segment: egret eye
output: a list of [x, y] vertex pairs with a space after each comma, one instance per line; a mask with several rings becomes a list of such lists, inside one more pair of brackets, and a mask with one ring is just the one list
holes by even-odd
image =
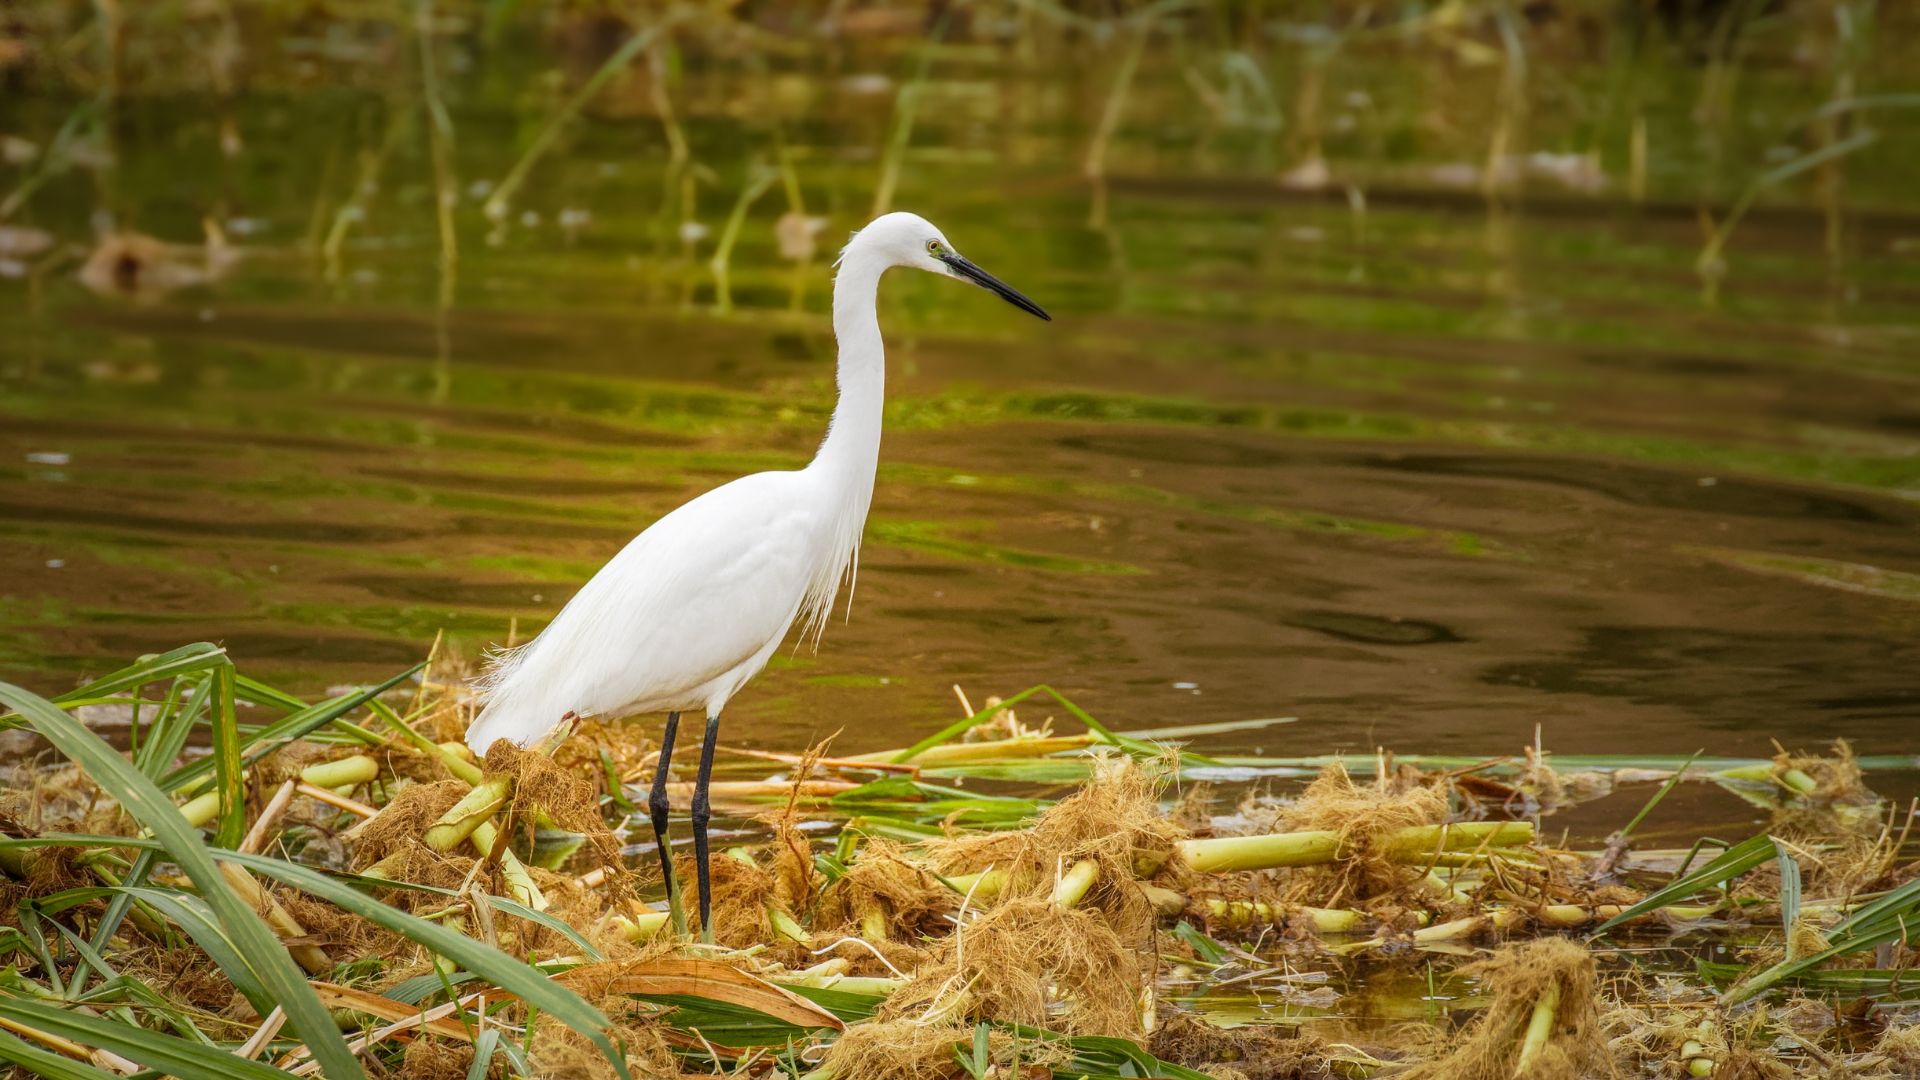
[[927, 243], [927, 250], [929, 254], [938, 255], [942, 249], [942, 244], [937, 240], [929, 240]]

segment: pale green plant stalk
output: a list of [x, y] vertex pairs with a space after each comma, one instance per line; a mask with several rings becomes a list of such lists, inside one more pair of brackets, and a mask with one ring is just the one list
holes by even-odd
[[934, 48], [947, 21], [942, 17], [921, 47], [914, 76], [897, 93], [890, 139], [883, 156], [880, 178], [876, 188], [869, 221], [889, 212], [897, 188], [901, 166], [912, 134], [920, 99], [929, 73]]
[[709, 268], [714, 276], [716, 291], [715, 314], [730, 315], [733, 309], [730, 284], [730, 257], [750, 208], [780, 177], [780, 171], [756, 165], [752, 168], [749, 182], [742, 190], [729, 216], [715, 250], [709, 261]]
[[552, 147], [565, 127], [598, 92], [618, 73], [624, 70], [639, 53], [649, 48], [659, 36], [685, 16], [683, 12], [674, 11], [653, 25], [635, 34], [622, 44], [540, 129], [527, 149], [489, 195], [483, 206], [485, 216], [498, 225], [506, 220], [513, 199], [533, 167]]
[[1088, 223], [1090, 229], [1101, 230], [1107, 226], [1106, 156], [1130, 95], [1135, 76], [1153, 27], [1152, 9], [1137, 18], [1125, 53], [1116, 72], [1082, 165], [1083, 174], [1093, 186]]

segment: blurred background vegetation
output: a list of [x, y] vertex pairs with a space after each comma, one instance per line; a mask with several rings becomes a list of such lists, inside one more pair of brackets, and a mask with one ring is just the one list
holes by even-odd
[[49, 688], [201, 636], [292, 687], [382, 677], [445, 633], [456, 652], [523, 638], [650, 518], [735, 474], [805, 461], [832, 405], [831, 258], [849, 231], [888, 207], [926, 213], [968, 254], [1061, 316], [1042, 325], [980, 294], [917, 275], [882, 289], [890, 352], [888, 441], [855, 616], [820, 654], [785, 658], [735, 713], [781, 744], [837, 717], [944, 716], [953, 681], [1058, 682], [1116, 724], [1195, 710], [1214, 720], [1314, 707], [1408, 750], [1531, 738], [1535, 721], [1602, 751], [1653, 736], [1680, 753], [1759, 730], [1911, 744], [1920, 588], [1920, 398], [1913, 379], [1920, 283], [1919, 8], [1880, 0], [978, 0], [691, 3], [3, 0], [0, 19], [0, 659], [12, 677]]

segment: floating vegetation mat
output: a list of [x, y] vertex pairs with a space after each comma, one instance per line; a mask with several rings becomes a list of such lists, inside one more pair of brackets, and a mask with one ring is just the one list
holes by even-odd
[[[637, 725], [593, 725], [527, 751], [500, 744], [477, 762], [459, 740], [474, 707], [461, 685], [410, 670], [381, 685], [311, 704], [241, 676], [219, 648], [201, 643], [156, 656], [51, 701], [0, 683], [6, 725], [44, 737], [63, 761], [15, 765], [0, 823], [0, 1062], [45, 1077], [607, 1077], [709, 1075], [930, 1080], [1069, 1077], [1275, 1078], [1906, 1077], [1920, 1075], [1920, 989], [1908, 974], [1920, 925], [1920, 866], [1909, 843], [1913, 814], [1874, 795], [1862, 769], [1904, 763], [1856, 758], [1847, 745], [1768, 760], [1584, 759], [1576, 769], [1537, 750], [1481, 761], [1207, 758], [1191, 740], [1280, 720], [1116, 734], [1044, 686], [986, 707], [915, 746], [877, 754], [735, 752], [714, 797], [758, 818], [758, 843], [716, 852], [713, 926], [676, 928], [649, 848], [627, 825], [654, 758]], [[1758, 832], [1654, 850], [1634, 830], [1680, 783], [1717, 783], [1762, 810]], [[1596, 850], [1571, 850], [1540, 827], [1543, 817], [1630, 782], [1652, 797]], [[1309, 770], [1313, 780], [1217, 798], [1209, 780]], [[1026, 727], [1014, 710], [1049, 698], [1086, 730]], [[983, 781], [1019, 781], [1054, 798], [980, 792]]]

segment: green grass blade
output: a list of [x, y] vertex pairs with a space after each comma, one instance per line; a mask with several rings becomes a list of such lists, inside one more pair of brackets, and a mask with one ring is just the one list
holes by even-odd
[[275, 1003], [251, 965], [222, 930], [212, 909], [200, 898], [191, 894], [164, 889], [141, 887], [118, 890], [125, 896], [140, 899], [173, 923], [207, 954], [209, 959], [221, 970], [261, 1016], [269, 1015]]
[[1196, 929], [1184, 919], [1178, 923], [1173, 932], [1174, 936], [1194, 949], [1202, 958], [1210, 963], [1219, 964], [1225, 960], [1228, 954], [1226, 948], [1212, 938]]
[[1891, 891], [1873, 903], [1864, 907], [1829, 931], [1830, 948], [1798, 960], [1782, 962], [1732, 987], [1720, 999], [1725, 1004], [1735, 1004], [1758, 995], [1774, 985], [1797, 977], [1836, 957], [1861, 952], [1895, 940], [1910, 940], [1920, 923], [1920, 879]]
[[1107, 741], [1115, 745], [1124, 745], [1129, 742], [1143, 745], [1150, 755], [1158, 755], [1160, 748], [1148, 745], [1137, 739], [1129, 740], [1122, 736], [1118, 736], [1051, 686], [1043, 684], [1036, 689], [1043, 690], [1055, 699], [1058, 703], [1095, 733]]
[[33, 1075], [53, 1080], [123, 1080], [118, 1075], [32, 1045], [12, 1034], [0, 1030], [0, 1060], [23, 1067]]
[[477, 976], [468, 972], [444, 973], [436, 971], [435, 973], [418, 976], [403, 981], [383, 992], [383, 996], [407, 1005], [417, 1005], [448, 984], [457, 986], [474, 980]]
[[1069, 1047], [1073, 1052], [1073, 1061], [1058, 1073], [1070, 1076], [1121, 1077], [1127, 1076], [1160, 1078], [1164, 1080], [1211, 1080], [1206, 1074], [1155, 1058], [1130, 1040], [1103, 1036], [1068, 1036], [1057, 1032], [1015, 1024], [995, 1024], [1029, 1042]]
[[188, 645], [148, 658], [52, 699], [54, 704], [63, 704], [80, 699], [100, 697], [133, 687], [206, 670], [226, 661], [224, 648], [203, 642]]
[[476, 1040], [474, 1057], [468, 1073], [467, 1080], [486, 1080], [490, 1070], [492, 1060], [498, 1049], [500, 1038], [499, 1028], [489, 1028]]
[[40, 965], [54, 994], [63, 998], [67, 996], [65, 983], [48, 947], [41, 925], [42, 919], [38, 906], [32, 898], [25, 898], [15, 907], [20, 932], [28, 947], [31, 954]]
[[1126, 732], [1129, 737], [1145, 740], [1159, 741], [1190, 738], [1208, 735], [1260, 730], [1276, 725], [1297, 722], [1298, 717], [1276, 717], [1135, 730]]
[[1777, 862], [1780, 875], [1779, 901], [1783, 930], [1790, 935], [1799, 913], [1802, 891], [1802, 876], [1797, 861], [1776, 839], [1775, 844]]
[[905, 763], [927, 750], [961, 735], [970, 728], [985, 722], [994, 714], [1039, 693], [1046, 693], [1103, 740], [1137, 756], [1157, 757], [1163, 752], [1163, 748], [1137, 738], [1117, 735], [1048, 684], [1042, 684], [1020, 692], [947, 727], [914, 744], [893, 759], [893, 763]]
[[893, 763], [905, 763], [931, 747], [942, 744], [960, 736], [969, 729], [987, 721], [994, 713], [1018, 703], [1046, 688], [1040, 685], [1021, 692], [994, 705], [979, 711], [917, 742], [895, 757]]
[[60, 934], [81, 959], [75, 970], [68, 996], [79, 996], [85, 988], [89, 969], [99, 974], [103, 981], [118, 979], [120, 975], [85, 939], [57, 920], [49, 919], [48, 921]]
[[245, 801], [242, 775], [241, 748], [234, 697], [234, 668], [229, 661], [213, 668], [213, 694], [210, 705], [215, 783], [220, 795], [220, 804], [214, 839], [216, 847], [231, 849], [239, 846], [245, 834]]
[[310, 703], [294, 695], [284, 692], [243, 675], [235, 675], [236, 696], [255, 704], [295, 712], [310, 708]]
[[1042, 784], [1070, 784], [1084, 782], [1091, 776], [1094, 760], [1086, 756], [1051, 758], [1008, 758], [979, 763], [923, 768], [920, 775], [933, 778], [987, 780]]
[[[165, 772], [180, 755], [201, 712], [207, 705], [212, 689], [212, 677], [202, 672], [188, 681], [183, 703], [172, 710], [164, 710], [149, 729], [136, 762], [141, 773], [151, 779]], [[209, 759], [202, 759], [203, 772], [212, 770], [213, 762]]]
[[104, 1049], [145, 1066], [177, 1077], [228, 1080], [285, 1080], [286, 1074], [268, 1065], [186, 1039], [22, 999], [0, 998], [0, 1017], [92, 1047]]
[[287, 716], [256, 733], [247, 748], [246, 761], [251, 764], [289, 742], [303, 737], [329, 724], [351, 729], [357, 737], [364, 739], [370, 736], [375, 743], [382, 741], [371, 733], [340, 721], [341, 717], [376, 700], [379, 696], [422, 671], [427, 663], [423, 661], [395, 675], [379, 685], [311, 706], [307, 710]]
[[266, 857], [233, 853], [230, 859], [251, 871], [325, 900], [422, 945], [542, 1010], [592, 1040], [626, 1080], [624, 1057], [618, 1054], [603, 1032], [608, 1025], [605, 1015], [567, 988], [507, 954], [439, 924], [411, 916], [308, 867]]
[[363, 1071], [324, 1006], [282, 944], [250, 905], [239, 898], [222, 876], [196, 831], [163, 792], [108, 744], [50, 702], [11, 684], [0, 683], [0, 700], [22, 714], [33, 727], [149, 830], [197, 887], [239, 952], [252, 963], [263, 984], [311, 1049], [329, 1080], [363, 1080]]
[[[279, 720], [255, 733], [245, 747], [243, 764], [250, 765], [285, 745], [318, 729], [361, 707], [425, 667], [424, 662], [396, 675], [380, 685], [314, 705]], [[164, 790], [175, 791], [215, 768], [211, 758], [203, 758], [164, 776], [159, 782]]]
[[1634, 817], [1618, 834], [1621, 839], [1627, 838], [1640, 823], [1678, 784], [1682, 780], [1694, 761], [1698, 759], [1704, 751], [1696, 751], [1669, 777]]
[[829, 988], [821, 988], [782, 983], [782, 988], [818, 1004], [844, 1022], [851, 1023], [870, 1018], [875, 1015], [886, 999], [886, 995], [864, 994]]
[[506, 914], [539, 924], [560, 934], [576, 945], [589, 960], [596, 962], [605, 960], [605, 955], [571, 925], [545, 912], [539, 911], [507, 898], [485, 894], [485, 898], [491, 907]]
[[1678, 879], [1599, 926], [1588, 937], [1595, 937], [1625, 921], [1693, 895], [1707, 888], [1722, 884], [1775, 858], [1774, 840], [1765, 834], [1760, 834], [1729, 849], [1699, 869]]
[[[133, 897], [123, 892], [113, 896], [109, 902], [107, 909], [93, 935], [92, 944], [96, 950], [104, 950], [117, 932], [133, 905]], [[142, 851], [137, 855], [121, 884], [132, 887], [143, 885], [155, 862], [154, 853]]]

